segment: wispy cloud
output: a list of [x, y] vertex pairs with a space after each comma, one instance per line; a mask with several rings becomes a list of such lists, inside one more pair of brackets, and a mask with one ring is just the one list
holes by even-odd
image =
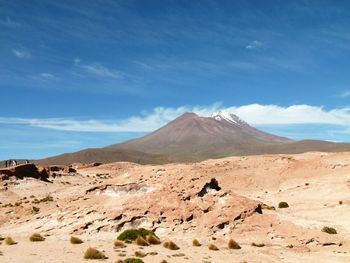
[[346, 98], [350, 97], [350, 90], [348, 90], [346, 91], [339, 95], [341, 96], [339, 97]]
[[270, 105], [252, 104], [240, 106], [224, 107], [219, 103], [206, 106], [184, 106], [173, 108], [158, 107], [149, 112], [143, 112], [138, 116], [133, 116], [127, 119], [107, 120], [80, 120], [68, 118], [29, 119], [25, 118], [10, 118], [0, 117], [0, 124], [24, 125], [56, 130], [90, 132], [150, 132], [162, 126], [170, 121], [186, 112], [194, 112], [201, 116], [208, 116], [217, 111], [228, 111], [237, 115], [252, 125], [264, 126], [279, 125], [284, 126], [306, 124], [336, 125], [344, 128], [344, 132], [350, 131], [350, 108], [339, 108], [327, 110], [320, 106], [302, 105], [294, 105], [287, 107], [283, 107], [275, 105]]
[[246, 44], [246, 49], [254, 49], [259, 48], [263, 46], [263, 43], [257, 40], [254, 40], [251, 42], [247, 45]]
[[15, 21], [8, 17], [4, 20], [0, 20], [0, 25], [3, 26], [15, 28], [13, 27], [19, 27], [21, 24]]
[[55, 81], [59, 80], [59, 78], [52, 74], [50, 73], [44, 72], [40, 74], [41, 79], [46, 80], [51, 80]]
[[82, 64], [80, 58], [75, 58], [73, 61], [75, 66], [81, 69], [90, 74], [101, 77], [106, 77], [110, 78], [119, 79], [123, 78], [123, 73], [119, 71], [114, 69], [110, 69], [103, 65], [99, 63], [86, 64]]
[[29, 51], [22, 49], [12, 49], [12, 53], [18, 58], [22, 59], [26, 59], [31, 58], [31, 53]]

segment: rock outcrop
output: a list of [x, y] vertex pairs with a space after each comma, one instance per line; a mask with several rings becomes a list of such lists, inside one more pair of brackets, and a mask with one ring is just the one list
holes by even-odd
[[0, 179], [3, 180], [7, 180], [11, 178], [19, 179], [23, 179], [29, 177], [45, 181], [49, 180], [48, 179], [49, 175], [46, 170], [47, 169], [39, 168], [33, 164], [23, 164], [18, 166], [2, 169], [0, 169]]

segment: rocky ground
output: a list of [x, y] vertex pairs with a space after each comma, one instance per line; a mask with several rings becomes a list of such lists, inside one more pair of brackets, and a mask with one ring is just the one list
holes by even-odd
[[[130, 163], [115, 163], [96, 166], [76, 164], [70, 169], [63, 167], [38, 168], [38, 177], [31, 167], [31, 177], [24, 176], [22, 167], [20, 177], [16, 177], [16, 171], [0, 171], [3, 175], [0, 180], [0, 236], [5, 237], [11, 236], [18, 244], [7, 246], [3, 240], [0, 246], [0, 262], [85, 262], [84, 251], [89, 247], [96, 247], [109, 257], [104, 262], [112, 262], [134, 256], [136, 251], [157, 252], [142, 258], [144, 262], [224, 262], [350, 262], [350, 153], [306, 153], [297, 155], [273, 155], [225, 158], [192, 164], [138, 165]], [[169, 250], [160, 245], [141, 247], [129, 243], [126, 248], [113, 248], [113, 242], [121, 231], [134, 227], [142, 227], [154, 230], [162, 241], [172, 240], [179, 246], [179, 250]], [[44, 242], [29, 242], [29, 235], [39, 233], [46, 238]], [[228, 239], [234, 239], [242, 248], [237, 250], [227, 249]], [[69, 240], [72, 235], [80, 237], [85, 243], [72, 245]], [[335, 228], [338, 234], [328, 234], [321, 231], [326, 226]], [[193, 247], [191, 241], [196, 238], [202, 243], [202, 247]], [[277, 208], [280, 201], [288, 202], [289, 208]], [[220, 250], [214, 251], [207, 249], [210, 243], [215, 244]]]

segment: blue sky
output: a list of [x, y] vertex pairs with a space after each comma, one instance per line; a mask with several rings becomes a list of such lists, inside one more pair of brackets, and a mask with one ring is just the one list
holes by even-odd
[[298, 139], [311, 138], [338, 141], [350, 141], [350, 51], [350, 3], [346, 1], [222, 1], [207, 0], [193, 1], [170, 0], [152, 1], [108, 1], [76, 1], [0, 0], [0, 86], [1, 98], [0, 121], [0, 159], [11, 158], [38, 158], [89, 147], [99, 147], [142, 135], [158, 127], [186, 111], [193, 111], [206, 116], [217, 110], [230, 110], [253, 125], [265, 130]]

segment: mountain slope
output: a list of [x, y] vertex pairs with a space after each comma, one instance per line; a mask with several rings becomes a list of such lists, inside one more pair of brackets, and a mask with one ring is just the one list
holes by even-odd
[[67, 153], [60, 155], [40, 160], [35, 161], [36, 164], [55, 165], [68, 165], [76, 162], [81, 163], [91, 163], [95, 162], [108, 163], [122, 161], [133, 162], [141, 164], [153, 164], [170, 163], [166, 156], [154, 154], [147, 154], [142, 152], [129, 150], [123, 150], [108, 148], [91, 148], [80, 151], [72, 153]]

